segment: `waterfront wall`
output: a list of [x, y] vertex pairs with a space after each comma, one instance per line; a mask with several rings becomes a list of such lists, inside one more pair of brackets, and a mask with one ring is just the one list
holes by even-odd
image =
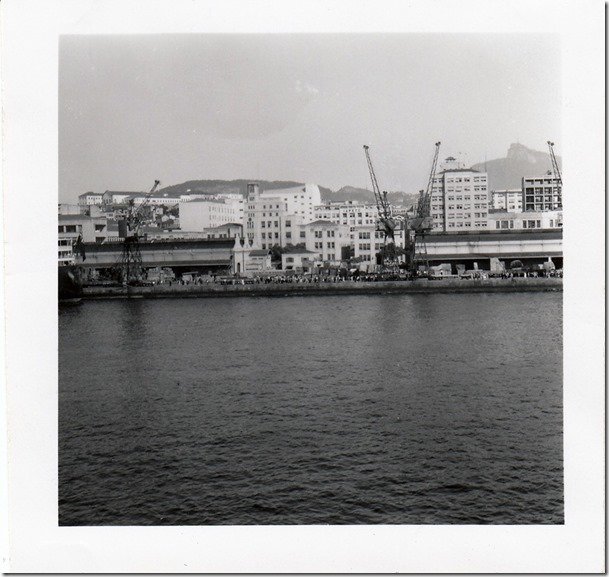
[[199, 285], [165, 284], [137, 287], [84, 287], [84, 299], [109, 298], [162, 298], [267, 296], [271, 297], [315, 295], [388, 294], [421, 293], [513, 292], [524, 291], [562, 291], [563, 283], [561, 278], [518, 278], [507, 279], [457, 279], [371, 282], [357, 282], [305, 283], [225, 285], [214, 283]]

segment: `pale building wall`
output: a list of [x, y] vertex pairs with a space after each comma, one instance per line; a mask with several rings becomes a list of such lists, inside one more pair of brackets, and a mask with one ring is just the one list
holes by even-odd
[[268, 249], [275, 245], [285, 246], [298, 244], [303, 241], [300, 232], [300, 227], [314, 220], [314, 207], [321, 202], [319, 187], [313, 184], [298, 187], [261, 192], [257, 183], [249, 183], [244, 218], [245, 234], [257, 248]]
[[324, 262], [328, 262], [334, 264], [340, 263], [342, 259], [342, 249], [351, 245], [350, 226], [332, 222], [318, 220], [304, 226], [306, 238], [305, 243], [307, 250], [315, 254], [315, 259]]
[[509, 212], [522, 212], [523, 208], [523, 193], [521, 189], [516, 189], [514, 190], [495, 190], [491, 191], [490, 196], [491, 197], [490, 208], [497, 210], [503, 209]]
[[539, 211], [517, 212], [502, 212], [489, 213], [489, 230], [513, 230], [536, 229], [557, 229], [562, 227], [563, 217], [562, 211]]
[[241, 209], [243, 204], [238, 201], [226, 199], [221, 201], [196, 200], [180, 203], [179, 208], [180, 228], [185, 231], [202, 231], [205, 229], [213, 228], [230, 223], [236, 223], [240, 224], [244, 221]]
[[431, 203], [431, 215], [433, 219], [434, 229], [450, 232], [488, 229], [488, 219], [489, 201], [487, 183], [487, 174], [467, 169], [448, 169], [435, 177], [432, 184]]

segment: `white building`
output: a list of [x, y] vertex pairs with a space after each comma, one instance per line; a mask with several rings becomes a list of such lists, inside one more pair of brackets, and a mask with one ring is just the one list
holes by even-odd
[[315, 268], [321, 266], [321, 262], [317, 258], [317, 254], [306, 249], [298, 249], [294, 248], [282, 254], [282, 270], [293, 270], [299, 272], [310, 272]]
[[562, 211], [537, 211], [515, 212], [501, 210], [499, 211], [491, 211], [489, 214], [489, 230], [505, 230], [510, 229], [514, 230], [533, 229], [557, 229], [563, 226]]
[[343, 250], [351, 246], [350, 226], [346, 225], [324, 220], [318, 220], [301, 226], [305, 233], [305, 244], [306, 248], [310, 253], [314, 253], [314, 259], [321, 263], [325, 262], [334, 265], [338, 265], [343, 259]]
[[508, 189], [506, 190], [494, 190], [490, 192], [491, 200], [489, 208], [496, 210], [505, 210], [509, 212], [523, 212], [523, 191], [520, 189]]
[[101, 205], [103, 202], [103, 193], [98, 193], [88, 192], [78, 196], [78, 203], [80, 206]]
[[243, 224], [244, 214], [244, 198], [240, 196], [237, 198], [228, 198], [217, 200], [198, 199], [180, 203], [179, 210], [180, 228], [184, 231], [202, 231], [206, 229], [214, 228], [231, 223]]
[[357, 201], [347, 201], [345, 202], [327, 202], [314, 208], [315, 218], [317, 219], [326, 220], [351, 226], [366, 225], [375, 224], [378, 212], [375, 203], [360, 203]]
[[489, 204], [487, 182], [487, 174], [470, 169], [451, 167], [457, 166], [456, 161], [449, 156], [444, 165], [445, 169], [434, 177], [431, 196], [431, 212], [434, 230], [453, 232], [459, 231], [488, 230], [488, 216]]
[[252, 241], [254, 248], [268, 249], [275, 245], [286, 246], [290, 244], [294, 245], [304, 241], [304, 236], [301, 237], [300, 225], [306, 224], [315, 220], [314, 207], [321, 203], [321, 196], [318, 185], [308, 184], [287, 189], [278, 189], [261, 192], [257, 183], [249, 183], [244, 219], [245, 230], [248, 239]]

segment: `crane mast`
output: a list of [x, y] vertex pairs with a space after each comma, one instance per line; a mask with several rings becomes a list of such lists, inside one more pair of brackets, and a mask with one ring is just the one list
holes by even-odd
[[416, 274], [418, 263], [424, 262], [427, 272], [429, 269], [425, 233], [429, 231], [433, 228], [433, 220], [431, 216], [431, 198], [433, 190], [433, 185], [436, 173], [441, 141], [435, 142], [435, 149], [430, 172], [426, 189], [420, 191], [420, 195], [414, 213], [414, 217], [410, 224], [411, 234], [409, 246], [410, 248], [410, 262], [412, 274]]
[[397, 225], [397, 220], [393, 216], [393, 212], [385, 190], [381, 193], [373, 166], [369, 151], [369, 146], [363, 145], [364, 149], [373, 189], [377, 210], [377, 230], [383, 233], [382, 261], [381, 266], [382, 272], [388, 272], [395, 273], [399, 272], [399, 264], [396, 253], [395, 240], [395, 229]]
[[160, 180], [155, 180], [154, 185], [145, 197], [141, 204], [136, 208], [133, 199], [129, 200], [127, 215], [122, 221], [119, 221], [119, 236], [124, 238], [121, 260], [119, 267], [120, 280], [125, 284], [132, 284], [140, 282], [143, 277], [143, 271], [139, 240], [140, 227], [144, 224], [145, 220], [144, 212], [150, 201], [151, 196], [160, 184]]
[[554, 151], [553, 146], [554, 148], [554, 143], [548, 140], [547, 144], [548, 144], [552, 165], [554, 175], [557, 180], [557, 189], [558, 197], [561, 198], [562, 181], [562, 177]]

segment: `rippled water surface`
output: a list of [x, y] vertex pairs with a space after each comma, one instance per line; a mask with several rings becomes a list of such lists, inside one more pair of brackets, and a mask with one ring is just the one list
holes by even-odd
[[562, 295], [558, 293], [516, 293], [512, 294], [353, 296], [99, 301], [59, 310], [59, 520], [62, 525], [426, 524], [546, 524], [563, 522], [562, 380]]

